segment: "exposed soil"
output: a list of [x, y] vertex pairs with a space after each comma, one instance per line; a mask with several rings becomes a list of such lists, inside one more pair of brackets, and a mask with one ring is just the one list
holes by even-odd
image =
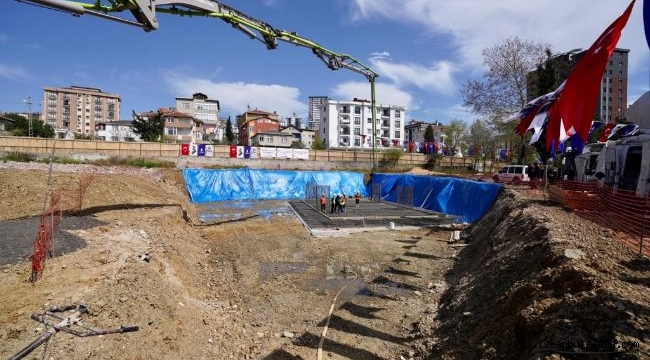
[[[271, 217], [243, 217], [217, 225], [201, 226], [195, 205], [189, 204], [180, 171], [57, 165], [52, 178], [53, 187], [75, 187], [90, 172], [94, 178], [83, 198], [82, 212], [67, 215], [55, 240], [53, 258], [48, 258], [42, 277], [34, 283], [27, 282], [32, 268], [27, 260], [35, 232], [33, 219], [42, 213], [48, 174], [43, 164], [0, 163], [0, 218], [4, 236], [0, 248], [6, 265], [0, 266], [0, 357], [7, 359], [47, 330], [29, 316], [65, 304], [85, 304], [90, 312], [81, 316], [87, 325], [107, 329], [138, 324], [139, 332], [82, 337], [60, 331], [26, 358], [81, 359], [316, 359], [324, 325], [329, 325], [322, 347], [326, 359], [369, 359], [586, 358], [579, 348], [551, 346], [550, 341], [588, 341], [615, 345], [616, 354], [587, 354], [590, 358], [649, 358], [650, 264], [616, 239], [622, 235], [598, 227], [540, 199], [540, 193], [505, 191], [490, 213], [465, 233], [466, 247], [448, 243], [450, 231], [427, 229], [404, 231], [360, 232], [350, 236], [311, 237], [291, 212], [276, 212]], [[328, 324], [328, 314], [338, 291], [343, 288], [336, 301]], [[287, 206], [273, 202], [269, 207]]]

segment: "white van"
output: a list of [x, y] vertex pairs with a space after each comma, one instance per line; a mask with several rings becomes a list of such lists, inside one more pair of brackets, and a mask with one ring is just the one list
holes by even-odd
[[517, 184], [530, 181], [529, 174], [529, 170], [527, 165], [511, 165], [504, 167], [497, 173], [493, 175], [494, 182], [499, 183], [508, 183]]

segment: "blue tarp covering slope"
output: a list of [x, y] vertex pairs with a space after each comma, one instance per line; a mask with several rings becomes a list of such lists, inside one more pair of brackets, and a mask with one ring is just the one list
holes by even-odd
[[368, 196], [366, 186], [363, 181], [363, 173], [337, 171], [303, 171], [244, 169], [221, 170], [217, 169], [183, 169], [183, 176], [192, 202], [199, 203], [234, 200], [254, 200], [303, 199], [306, 194], [306, 188], [308, 184], [329, 185], [331, 195], [342, 194], [352, 195], [359, 191], [364, 197]]
[[480, 219], [491, 207], [502, 186], [498, 184], [474, 181], [456, 178], [401, 174], [374, 174], [371, 184], [381, 184], [382, 200], [397, 202], [398, 198], [398, 187], [413, 187], [413, 206], [452, 215], [460, 216], [464, 222], [470, 223]]

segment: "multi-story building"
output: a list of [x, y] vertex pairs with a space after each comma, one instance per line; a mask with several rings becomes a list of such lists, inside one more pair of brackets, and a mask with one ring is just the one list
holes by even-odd
[[[600, 90], [595, 116], [600, 120], [606, 122], [613, 122], [617, 119], [626, 118], [627, 102], [627, 91], [628, 57], [629, 49], [622, 49], [616, 48], [610, 58], [602, 78]], [[557, 55], [553, 57], [553, 65], [555, 72], [555, 77], [560, 81], [567, 79], [571, 71], [586, 52], [577, 50]], [[538, 81], [536, 72], [532, 72], [528, 74], [527, 84], [528, 90], [528, 100], [530, 101], [539, 93], [538, 88]]]
[[281, 127], [284, 127], [293, 126], [299, 129], [304, 128], [304, 124], [302, 122], [302, 118], [297, 117], [295, 113], [290, 117], [287, 117], [281, 120], [281, 124], [280, 122]]
[[95, 137], [97, 140], [126, 142], [127, 141], [141, 141], [140, 136], [134, 132], [133, 126], [133, 122], [129, 120], [118, 120], [120, 121], [108, 122], [101, 122], [96, 124]]
[[280, 119], [276, 112], [272, 113], [258, 110], [250, 110], [241, 115], [237, 116], [237, 123], [239, 140], [238, 145], [252, 145], [250, 140], [257, 132], [279, 132], [280, 126]]
[[391, 105], [376, 105], [376, 120], [375, 129], [376, 133], [373, 137], [372, 111], [371, 102], [364, 100], [355, 99], [351, 101], [339, 101], [329, 100], [321, 107], [320, 116], [321, 120], [319, 132], [319, 138], [326, 148], [373, 148], [373, 138], [377, 147], [401, 147], [404, 137], [404, 123], [406, 116], [404, 107]]
[[311, 148], [315, 138], [315, 132], [311, 130], [305, 129], [301, 129], [295, 126], [291, 125], [283, 128], [279, 131], [282, 133], [286, 133], [291, 135], [291, 142], [301, 142], [307, 149]]
[[158, 114], [158, 112], [162, 112], [165, 120], [164, 128], [164, 132], [166, 139], [176, 142], [185, 142], [202, 143], [205, 135], [206, 135], [204, 123], [202, 120], [195, 119], [190, 115], [175, 110], [175, 109], [162, 108], [155, 112], [146, 112], [138, 115], [145, 119], [147, 119]]
[[220, 141], [223, 140], [223, 132], [219, 133], [214, 132], [219, 130], [219, 112], [221, 108], [219, 104], [219, 100], [210, 100], [207, 95], [200, 93], [194, 93], [191, 98], [185, 97], [176, 97], [176, 111], [192, 116], [193, 119], [199, 120], [206, 125], [206, 132], [210, 137]]
[[428, 123], [413, 119], [407, 123], [404, 128], [405, 134], [405, 141], [409, 141], [419, 143], [424, 141], [424, 135], [429, 125], [431, 125], [433, 129], [434, 141], [441, 141], [444, 136], [444, 125], [436, 121], [432, 123]]
[[262, 131], [256, 133], [250, 140], [250, 146], [273, 147], [290, 148], [292, 141], [292, 136], [290, 133], [286, 133], [275, 131]]
[[323, 104], [324, 104], [330, 99], [326, 96], [310, 96], [309, 101], [308, 122], [307, 127], [309, 130], [318, 131], [321, 122], [320, 113]]
[[95, 129], [97, 123], [118, 121], [120, 117], [120, 110], [121, 100], [119, 95], [107, 93], [95, 88], [76, 86], [69, 87], [44, 87], [44, 98], [42, 112], [44, 122], [54, 127], [57, 133], [71, 133], [89, 136], [94, 136]]

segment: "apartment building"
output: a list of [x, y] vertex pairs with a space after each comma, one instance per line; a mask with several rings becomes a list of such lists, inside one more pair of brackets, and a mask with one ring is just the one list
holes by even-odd
[[280, 118], [278, 114], [264, 111], [257, 110], [250, 110], [237, 117], [238, 137], [238, 145], [251, 146], [251, 140], [256, 133], [261, 132], [279, 132], [280, 128]]
[[164, 132], [166, 140], [170, 141], [186, 143], [202, 143], [206, 132], [206, 127], [204, 122], [194, 118], [190, 115], [168, 108], [161, 108], [156, 112], [145, 112], [138, 115], [144, 119], [146, 119], [155, 116], [161, 111], [165, 120], [164, 127]]
[[44, 122], [54, 127], [57, 134], [70, 133], [91, 136], [95, 136], [96, 123], [118, 121], [120, 117], [120, 110], [121, 100], [119, 95], [106, 93], [96, 88], [77, 86], [70, 87], [44, 87], [44, 99], [42, 103], [42, 117]]
[[315, 139], [315, 132], [311, 130], [299, 128], [293, 125], [282, 128], [279, 132], [289, 134], [291, 135], [291, 142], [300, 142], [306, 147], [304, 148], [310, 149]]
[[309, 101], [308, 122], [307, 127], [309, 130], [318, 131], [321, 122], [320, 113], [323, 104], [324, 104], [330, 99], [326, 96], [310, 96]]
[[[190, 115], [195, 119], [207, 124], [219, 125], [220, 104], [218, 100], [214, 100], [208, 99], [208, 96], [202, 93], [195, 93], [190, 97], [176, 97], [176, 111]], [[218, 126], [210, 126], [209, 128], [214, 130], [218, 128]]]
[[376, 105], [376, 114], [375, 133], [373, 137], [372, 109], [370, 101], [355, 99], [351, 101], [339, 101], [329, 100], [321, 106], [320, 113], [321, 120], [318, 132], [319, 138], [327, 148], [373, 148], [373, 138], [378, 148], [401, 147], [404, 139], [404, 130], [406, 115], [404, 107], [391, 105]]
[[407, 123], [404, 128], [405, 134], [405, 141], [419, 143], [424, 141], [424, 135], [429, 125], [431, 125], [433, 129], [434, 141], [442, 141], [444, 137], [444, 125], [436, 121], [432, 123], [428, 123], [423, 121], [418, 121], [413, 119]]
[[[628, 69], [628, 61], [629, 49], [624, 49], [616, 48], [610, 58], [602, 78], [600, 91], [595, 115], [600, 121], [609, 122], [613, 122], [617, 119], [626, 118], [627, 103]], [[567, 79], [570, 73], [586, 51], [581, 51], [577, 48], [576, 50], [556, 55], [552, 59], [555, 72], [555, 77], [560, 81]], [[533, 100], [538, 92], [538, 81], [536, 72], [533, 71], [528, 74], [527, 83], [529, 101]]]

